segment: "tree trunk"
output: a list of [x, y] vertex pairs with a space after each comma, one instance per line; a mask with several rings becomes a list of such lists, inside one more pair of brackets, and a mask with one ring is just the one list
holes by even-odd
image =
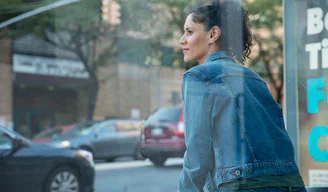
[[88, 102], [87, 115], [87, 119], [89, 120], [93, 120], [94, 113], [96, 105], [97, 98], [98, 94], [99, 84], [97, 80], [93, 79], [92, 78], [92, 82], [88, 92]]

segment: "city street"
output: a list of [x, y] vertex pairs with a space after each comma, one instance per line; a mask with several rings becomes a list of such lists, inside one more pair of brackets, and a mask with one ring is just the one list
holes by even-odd
[[183, 158], [173, 158], [167, 160], [164, 167], [154, 167], [149, 160], [141, 161], [134, 161], [127, 159], [119, 160], [111, 163], [103, 162], [96, 162], [96, 167], [95, 190], [97, 192], [173, 192], [177, 191], [178, 182], [183, 162]]

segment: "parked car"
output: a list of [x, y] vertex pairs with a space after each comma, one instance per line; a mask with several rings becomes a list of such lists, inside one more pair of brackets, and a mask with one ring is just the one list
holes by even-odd
[[92, 158], [92, 154], [86, 151], [77, 149], [65, 148], [62, 146], [53, 146], [42, 143], [33, 142], [27, 139], [15, 132], [0, 126], [0, 171], [1, 191], [6, 192], [57, 192], [61, 191], [82, 192], [89, 192], [93, 191], [95, 173], [94, 168], [94, 163]]
[[68, 124], [66, 125], [59, 125], [52, 128], [47, 129], [43, 131], [42, 131], [32, 138], [30, 139], [33, 141], [39, 142], [43, 142], [53, 138], [55, 138], [64, 133], [68, 130], [74, 126], [74, 124]]
[[115, 158], [125, 156], [131, 156], [137, 159], [142, 159], [141, 155], [138, 149], [138, 144], [140, 140], [140, 131], [143, 125], [143, 121], [116, 119], [108, 120], [96, 124], [90, 127], [77, 127], [73, 128], [64, 134], [58, 137], [59, 138], [53, 142], [65, 143], [70, 146], [86, 150], [93, 154], [94, 159], [104, 159], [109, 162], [114, 160]]
[[184, 120], [183, 111], [182, 107], [163, 107], [155, 111], [146, 121], [141, 136], [141, 141], [139, 147], [141, 152], [143, 156], [149, 158], [155, 166], [163, 166], [167, 158], [174, 157], [183, 157], [185, 150], [186, 150], [184, 134]]

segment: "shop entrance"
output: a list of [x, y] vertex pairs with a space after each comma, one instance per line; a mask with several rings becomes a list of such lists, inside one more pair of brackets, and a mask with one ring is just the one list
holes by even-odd
[[75, 123], [78, 118], [78, 111], [77, 107], [78, 99], [77, 94], [75, 90], [71, 88], [37, 87], [30, 87], [14, 86], [14, 128], [16, 131], [29, 138], [44, 130], [56, 126], [54, 125], [68, 124]]
[[32, 137], [34, 134], [46, 129], [53, 127], [55, 123], [55, 111], [50, 109], [35, 109], [29, 108], [31, 109], [16, 108], [15, 111], [14, 118], [16, 131], [26, 137]]

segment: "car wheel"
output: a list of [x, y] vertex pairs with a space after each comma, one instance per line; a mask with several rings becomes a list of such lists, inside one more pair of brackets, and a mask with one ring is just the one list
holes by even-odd
[[164, 164], [167, 158], [166, 157], [162, 157], [161, 156], [157, 157], [151, 157], [149, 158], [152, 163], [157, 167], [162, 167]]
[[77, 171], [70, 167], [66, 166], [61, 166], [54, 171], [46, 181], [45, 184], [45, 192], [62, 192], [66, 191], [75, 192], [83, 192], [84, 190], [82, 184], [81, 179]]

